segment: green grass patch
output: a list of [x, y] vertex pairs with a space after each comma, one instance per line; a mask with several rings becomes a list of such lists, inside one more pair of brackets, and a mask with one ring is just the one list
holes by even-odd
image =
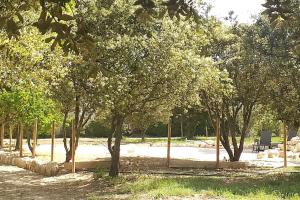
[[[166, 137], [156, 138], [145, 138], [145, 141], [143, 142], [141, 138], [136, 138], [124, 137], [122, 141], [124, 143], [131, 143], [136, 144], [141, 143], [153, 143], [151, 144], [158, 143], [167, 143], [167, 139]], [[190, 143], [194, 141], [200, 141], [215, 140], [215, 138], [214, 136], [210, 137], [202, 136], [198, 136], [191, 140], [186, 140], [185, 138], [175, 137], [172, 138], [172, 143], [177, 144], [185, 144]], [[283, 138], [277, 136], [273, 136], [275, 137], [272, 137], [272, 143], [281, 143], [283, 142]], [[245, 144], [249, 145], [254, 143], [254, 140], [257, 138], [252, 137], [249, 137], [245, 138]], [[240, 141], [240, 137], [237, 137], [238, 142]]]
[[[143, 142], [141, 138], [136, 138], [124, 137], [122, 141], [122, 142], [127, 143], [131, 143], [135, 144], [140, 143], [167, 143], [167, 139], [168, 140], [166, 137], [158, 138], [145, 138], [145, 142], [144, 140]], [[181, 138], [177, 137], [178, 138], [172, 138], [172, 143], [181, 143], [183, 144], [188, 142], [185, 138]]]
[[139, 195], [146, 196], [150, 198], [155, 198], [175, 196], [180, 197], [187, 196], [200, 195], [203, 197], [219, 197], [227, 199], [266, 199], [270, 200], [274, 199], [300, 199], [300, 173], [291, 175], [283, 174], [270, 175], [263, 177], [260, 176], [239, 178], [229, 177], [163, 177], [145, 176], [137, 178], [134, 182], [126, 182], [123, 187], [124, 191], [129, 191], [133, 196], [138, 197]]

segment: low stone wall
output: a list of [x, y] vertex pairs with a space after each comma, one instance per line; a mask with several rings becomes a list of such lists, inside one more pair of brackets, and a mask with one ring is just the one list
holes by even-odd
[[59, 171], [59, 167], [58, 163], [54, 162], [47, 162], [47, 163], [30, 158], [26, 157], [21, 158], [16, 155], [18, 154], [11, 153], [7, 153], [2, 151], [1, 153], [0, 151], [0, 164], [12, 165], [15, 166], [32, 171], [39, 174], [46, 176], [53, 176], [57, 175]]
[[[275, 158], [284, 158], [284, 151], [279, 148], [277, 149], [270, 149], [263, 152], [259, 152], [257, 155], [257, 159]], [[298, 152], [291, 151], [287, 151], [287, 158], [291, 159], [295, 161], [299, 161], [300, 159], [300, 153]]]

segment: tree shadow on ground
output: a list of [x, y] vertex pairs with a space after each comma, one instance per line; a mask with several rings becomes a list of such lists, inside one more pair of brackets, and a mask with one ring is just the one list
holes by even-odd
[[[70, 174], [61, 175], [56, 177], [45, 177], [29, 171], [19, 168], [11, 166], [0, 166], [0, 199], [4, 199], [7, 200], [12, 199], [16, 200], [20, 199], [24, 200], [31, 199], [53, 199], [57, 200], [64, 199], [86, 199], [88, 193], [97, 191], [102, 188], [99, 182], [95, 182], [91, 177], [93, 176], [89, 174], [89, 177], [83, 173], [74, 175]], [[84, 178], [82, 177], [87, 176]]]

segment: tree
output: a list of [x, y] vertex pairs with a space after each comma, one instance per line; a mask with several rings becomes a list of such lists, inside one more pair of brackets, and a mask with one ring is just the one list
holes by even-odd
[[[260, 103], [266, 87], [266, 80], [269, 75], [268, 60], [261, 52], [265, 47], [264, 41], [260, 39], [261, 34], [267, 34], [253, 25], [249, 26], [245, 25], [239, 25], [234, 22], [230, 28], [219, 26], [215, 26], [215, 31], [212, 37], [212, 46], [209, 51], [219, 70], [213, 69], [211, 74], [204, 78], [204, 82], [206, 82], [200, 90], [200, 96], [210, 116], [213, 125], [216, 127], [216, 119], [219, 118], [221, 123], [221, 142], [228, 154], [230, 161], [238, 161], [243, 150], [244, 142], [254, 108]], [[237, 140], [237, 136], [240, 136], [240, 141]]]
[[[187, 29], [179, 30], [187, 24], [182, 23], [180, 28], [173, 25], [172, 20], [155, 20], [145, 21], [139, 16], [133, 15], [135, 9], [131, 6], [133, 1], [115, 1], [105, 9], [101, 6], [107, 3], [103, 1], [97, 1], [96, 4], [92, 3], [88, 12], [83, 13], [93, 36], [97, 42], [96, 50], [91, 58], [98, 64], [100, 70], [106, 78], [105, 84], [107, 100], [110, 109], [111, 125], [113, 133], [108, 137], [108, 148], [112, 158], [112, 162], [110, 170], [110, 176], [117, 176], [119, 171], [120, 148], [120, 144], [122, 137], [122, 129], [124, 122], [134, 115], [143, 115], [142, 111], [147, 111], [147, 115], [151, 115], [158, 108], [162, 109], [171, 108], [180, 100], [180, 96], [186, 91], [189, 84], [195, 78], [198, 68], [202, 64], [202, 59], [197, 57], [194, 51], [185, 49], [183, 45], [186, 41], [193, 42], [184, 39], [187, 37]], [[101, 11], [98, 10], [97, 6], [102, 7]], [[193, 28], [190, 25], [189, 31]]]
[[169, 105], [162, 105], [164, 106], [159, 105], [155, 106], [156, 105], [151, 105], [146, 107], [145, 107], [137, 112], [133, 112], [132, 114], [127, 117], [126, 122], [130, 126], [131, 132], [140, 134], [143, 143], [145, 140], [145, 135], [147, 131], [150, 126], [159, 122], [162, 122], [166, 124], [168, 123], [171, 114], [170, 111], [172, 109], [167, 106]]
[[[30, 27], [24, 29], [25, 32], [16, 40], [10, 40], [1, 31], [0, 36], [0, 41], [1, 51], [0, 55], [1, 59], [0, 64], [0, 70], [1, 74], [0, 79], [0, 102], [1, 106], [0, 113], [1, 124], [10, 123], [10, 125], [21, 123], [30, 128], [34, 120], [38, 118], [39, 120], [40, 129], [44, 131], [50, 126], [50, 122], [60, 117], [56, 110], [57, 106], [49, 97], [49, 93], [48, 86], [52, 84], [56, 84], [58, 76], [62, 76], [63, 72], [60, 66], [60, 62], [62, 57], [59, 49], [52, 51], [50, 50], [50, 46], [42, 42], [46, 38]], [[31, 130], [28, 131], [29, 145]]]
[[[58, 44], [66, 52], [70, 52], [81, 53], [88, 48], [92, 49], [93, 43], [93, 39], [86, 30], [86, 24], [84, 19], [78, 13], [82, 12], [87, 7], [89, 3], [88, 1], [68, 0], [40, 0], [42, 1], [28, 0], [23, 1], [19, 0], [14, 0], [10, 1], [4, 1], [0, 3], [0, 11], [1, 15], [0, 20], [0, 30], [5, 30], [9, 38], [18, 38], [21, 34], [21, 29], [29, 24], [24, 19], [25, 13], [29, 11], [39, 12], [40, 14], [38, 18], [32, 25], [38, 28], [41, 33], [44, 34], [49, 32], [54, 33], [45, 41], [52, 42], [51, 48], [54, 49]], [[160, 1], [152, 0], [136, 0], [138, 1], [126, 2], [131, 4], [132, 7], [136, 7], [135, 14], [144, 16], [144, 18], [150, 20], [154, 17], [163, 17], [167, 13], [172, 19], [175, 15], [178, 20], [182, 17], [189, 18], [193, 18], [197, 20], [201, 17], [199, 14], [199, 8], [202, 4], [196, 1], [185, 1], [171, 0], [161, 3]], [[116, 1], [105, 2], [101, 5], [104, 9], [109, 7]]]
[[257, 23], [261, 29], [268, 33], [261, 37], [266, 43], [267, 49], [261, 53], [265, 54], [269, 61], [268, 65], [272, 72], [271, 77], [267, 82], [266, 93], [264, 105], [266, 105], [275, 111], [278, 119], [287, 122], [290, 128], [297, 130], [300, 124], [299, 119], [300, 108], [299, 101], [300, 91], [298, 86], [300, 82], [299, 65], [299, 57], [295, 54], [294, 47], [295, 41], [291, 34], [290, 30], [282, 27], [274, 27], [271, 21], [263, 17]]
[[267, 0], [265, 4], [262, 5], [267, 9], [264, 10], [262, 14], [266, 15], [269, 17], [270, 21], [274, 27], [279, 27], [285, 29], [289, 31], [289, 35], [286, 37], [289, 37], [293, 45], [291, 46], [290, 47], [290, 51], [294, 53], [298, 56], [300, 55], [300, 41], [299, 37], [300, 31], [300, 14], [299, 16], [300, 10], [300, 2], [297, 0], [281, 1], [271, 0]]
[[[56, 100], [59, 104], [64, 117], [63, 118], [62, 126], [64, 147], [66, 152], [66, 163], [71, 160], [72, 145], [71, 134], [71, 129], [67, 129], [71, 124], [72, 118], [76, 132], [75, 141], [75, 150], [77, 149], [80, 136], [84, 128], [96, 113], [97, 109], [104, 109], [104, 90], [103, 92], [104, 80], [101, 71], [97, 71], [97, 66], [92, 63], [86, 62], [80, 56], [74, 55], [73, 56], [69, 55], [67, 60], [64, 64], [64, 67], [66, 74], [58, 83], [51, 88], [51, 97]], [[69, 136], [69, 148], [67, 139]]]

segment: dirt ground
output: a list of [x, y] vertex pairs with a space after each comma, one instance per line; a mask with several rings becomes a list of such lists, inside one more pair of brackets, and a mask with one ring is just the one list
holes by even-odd
[[[95, 199], [130, 199], [130, 195], [122, 193], [114, 186], [112, 188], [109, 182], [94, 180], [92, 172], [78, 172], [75, 174], [70, 174], [63, 172], [59, 175], [54, 177], [45, 177], [29, 171], [12, 166], [6, 166], [0, 165], [0, 200], [38, 200], [51, 199], [55, 200], [66, 199], [70, 200], [85, 199], [94, 199], [93, 196], [98, 197]], [[80, 142], [79, 146], [76, 152], [76, 161], [88, 161], [95, 160], [102, 158], [110, 157], [106, 144], [106, 140], [102, 139], [92, 139], [82, 138]], [[164, 146], [152, 146], [149, 144], [123, 144], [121, 147], [121, 156], [136, 157], [151, 157], [166, 158], [167, 148]], [[177, 147], [171, 147], [171, 158], [215, 161], [215, 149], [210, 148], [188, 147]], [[283, 159], [279, 158], [273, 159], [266, 159], [262, 160], [256, 159], [256, 153], [251, 152], [249, 149], [244, 151], [241, 158], [242, 161], [248, 161], [259, 166], [264, 166], [281, 167], [283, 164]], [[50, 161], [51, 143], [49, 139], [40, 139], [36, 151], [38, 160]], [[64, 162], [65, 156], [65, 151], [63, 146], [62, 139], [56, 139], [55, 144], [55, 161], [60, 163]], [[299, 162], [290, 161], [288, 163], [289, 166], [300, 166]], [[31, 155], [24, 139], [24, 146], [25, 154]], [[221, 158], [228, 156], [224, 149], [221, 149]], [[5, 143], [9, 143], [6, 139]], [[214, 171], [211, 173], [218, 173]], [[183, 173], [181, 171], [177, 173]]]
[[[108, 151], [107, 146], [106, 139], [84, 138], [80, 138], [78, 149], [76, 151], [76, 161], [89, 161], [96, 160], [100, 158], [110, 158], [110, 155]], [[136, 144], [121, 144], [121, 156], [128, 157], [151, 157], [166, 158], [167, 154], [167, 148], [164, 146], [151, 146], [151, 144], [143, 143]], [[181, 159], [188, 159], [204, 161], [215, 161], [216, 150], [212, 148], [186, 147], [173, 146], [171, 149], [171, 157]], [[283, 164], [283, 158], [271, 158], [257, 159], [257, 154], [250, 149], [246, 149], [242, 154], [240, 161], [247, 161], [252, 164], [259, 166], [268, 167], [281, 167]], [[39, 139], [36, 151], [37, 159], [48, 161], [50, 160], [51, 144], [51, 139]], [[62, 138], [57, 138], [55, 141], [55, 152], [54, 161], [59, 163], [63, 163], [65, 159], [65, 150], [64, 150]], [[220, 159], [223, 160], [224, 158], [228, 159], [228, 155], [224, 149], [220, 149]], [[300, 162], [298, 161], [289, 160], [288, 166], [300, 166]], [[27, 144], [24, 139], [23, 145], [23, 149], [25, 150], [25, 155], [30, 155], [29, 148], [28, 150]], [[4, 141], [8, 144], [8, 140]]]
[[74, 174], [67, 174], [61, 175], [54, 177], [44, 177], [35, 173], [17, 167], [11, 166], [6, 166], [0, 165], [0, 190], [1, 188], [0, 197], [1, 200], [28, 200], [51, 199], [55, 200], [66, 199], [86, 199], [89, 193], [98, 192], [102, 190], [105, 186], [98, 182], [93, 180], [93, 173], [89, 172], [81, 172]]

